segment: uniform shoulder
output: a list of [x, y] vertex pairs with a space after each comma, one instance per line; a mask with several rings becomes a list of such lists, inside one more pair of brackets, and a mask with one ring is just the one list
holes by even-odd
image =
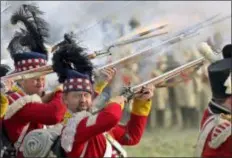
[[10, 99], [10, 102], [13, 98], [14, 101], [26, 95], [24, 94], [23, 94], [17, 91], [9, 91], [6, 95], [7, 98]]
[[4, 119], [8, 119], [10, 118], [21, 109], [26, 105], [29, 103], [42, 103], [41, 97], [36, 94], [32, 95], [27, 95], [23, 93], [16, 91], [18, 92], [13, 92], [7, 95], [7, 98], [9, 102], [9, 106], [6, 112]]
[[228, 139], [231, 135], [232, 134], [231, 129], [232, 128], [231, 121], [231, 115], [229, 116], [228, 114], [227, 116], [222, 114], [223, 115], [218, 116], [216, 120], [215, 118], [215, 125], [212, 131], [211, 136], [211, 141], [209, 142], [209, 146], [214, 149], [218, 148], [222, 144], [228, 140]]

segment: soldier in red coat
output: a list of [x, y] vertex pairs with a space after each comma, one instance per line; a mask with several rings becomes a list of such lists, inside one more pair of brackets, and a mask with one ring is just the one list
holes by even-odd
[[[44, 104], [42, 98], [44, 92], [45, 80], [45, 76], [41, 76], [28, 79], [18, 81], [17, 84], [18, 90], [7, 95], [9, 105], [7, 111], [5, 114], [3, 122], [3, 127], [6, 132], [7, 136], [11, 143], [13, 143], [17, 151], [19, 151], [22, 142], [25, 135], [29, 132], [35, 129], [39, 129], [44, 127], [44, 125], [53, 125], [58, 123], [62, 121], [66, 110], [66, 108], [62, 102], [61, 97], [63, 92], [60, 90], [55, 91], [50, 101]], [[21, 32], [16, 32], [14, 37], [9, 44], [8, 49], [12, 58], [14, 61], [15, 70], [14, 73], [21, 72], [46, 65], [47, 59], [47, 51], [43, 43], [45, 39], [48, 35], [46, 26], [44, 20], [39, 17], [40, 11], [35, 6], [29, 5], [22, 5], [20, 9], [11, 17], [12, 24], [17, 24], [17, 22], [22, 22], [26, 29], [21, 29]], [[33, 73], [29, 74], [33, 76]]]
[[232, 108], [232, 89], [231, 85], [232, 79], [231, 81], [232, 67], [231, 63], [232, 61], [232, 44], [226, 45], [223, 49], [223, 53], [224, 59], [217, 61], [213, 63], [208, 67], [208, 71], [212, 92], [212, 99], [209, 104], [207, 109], [205, 111], [202, 119], [201, 124], [200, 132], [196, 148], [195, 156], [207, 158], [208, 157], [232, 157], [232, 136], [231, 132], [232, 126], [231, 112]]
[[126, 157], [126, 152], [121, 145], [134, 145], [138, 143], [143, 135], [149, 112], [151, 108], [151, 98], [153, 94], [153, 86], [148, 87], [143, 89], [143, 91], [139, 91], [134, 100], [130, 121], [125, 125], [120, 125], [118, 124], [121, 118], [125, 99], [123, 96], [118, 96], [111, 99], [107, 104], [103, 110], [95, 114], [91, 113], [93, 106], [92, 102], [94, 93], [93, 92], [93, 86], [94, 82], [92, 79], [92, 66], [88, 59], [83, 58], [82, 63], [77, 62], [75, 61], [84, 50], [75, 44], [71, 44], [60, 48], [56, 52], [53, 57], [53, 69], [58, 74], [60, 83], [63, 83], [64, 87], [64, 91], [63, 100], [72, 116], [64, 126], [61, 136], [61, 145], [67, 157], [115, 157], [119, 156]]

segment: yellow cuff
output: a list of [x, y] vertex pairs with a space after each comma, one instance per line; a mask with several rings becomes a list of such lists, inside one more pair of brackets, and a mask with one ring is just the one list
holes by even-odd
[[152, 102], [151, 100], [146, 101], [142, 100], [134, 99], [132, 109], [132, 113], [136, 115], [143, 116], [148, 116], [150, 112], [151, 108]]
[[96, 82], [95, 85], [94, 89], [96, 93], [97, 92], [99, 94], [102, 92], [107, 85], [109, 83], [106, 81], [98, 81], [100, 82]]
[[3, 117], [7, 110], [8, 106], [9, 102], [8, 104], [8, 99], [6, 98], [7, 97], [1, 94], [0, 96], [1, 98], [0, 97], [1, 101], [1, 106], [0, 113], [0, 117]]

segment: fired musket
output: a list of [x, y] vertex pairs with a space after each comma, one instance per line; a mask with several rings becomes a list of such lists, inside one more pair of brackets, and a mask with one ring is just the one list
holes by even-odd
[[12, 6], [10, 5], [6, 6], [2, 11], [1, 9], [1, 13], [3, 13]]
[[217, 23], [219, 23], [232, 17], [230, 16], [232, 15], [226, 15], [228, 16], [221, 17], [221, 18], [211, 22], [207, 24], [206, 25], [206, 26], [213, 25]]
[[120, 64], [127, 62], [128, 62], [136, 57], [138, 57], [143, 54], [147, 52], [149, 50], [157, 48], [166, 44], [174, 44], [183, 40], [186, 39], [194, 37], [199, 34], [198, 30], [205, 26], [204, 25], [204, 24], [210, 21], [211, 21], [216, 18], [219, 14], [217, 14], [203, 21], [193, 25], [181, 31], [179, 31], [172, 36], [173, 37], [168, 37], [168, 38], [162, 41], [158, 44], [154, 43], [147, 47], [137, 53], [131, 53], [133, 54], [128, 56], [111, 63], [106, 65], [99, 68], [97, 69], [100, 70], [101, 70], [108, 67], [113, 67]]
[[93, 59], [94, 58], [97, 56], [104, 55], [106, 54], [111, 55], [110, 50], [111, 48], [123, 46], [129, 44], [130, 44], [144, 40], [149, 39], [154, 37], [158, 37], [159, 36], [168, 34], [168, 32], [162, 32], [160, 33], [147, 35], [143, 37], [142, 35], [142, 37], [138, 37], [134, 39], [130, 39], [122, 41], [119, 42], [111, 45], [107, 47], [107, 49], [99, 51], [95, 51], [92, 55], [91, 53]]
[[[126, 99], [127, 100], [126, 103], [129, 103], [133, 98], [138, 91], [138, 90], [147, 85], [152, 84], [156, 87], [163, 84], [163, 85], [169, 80], [173, 79], [178, 76], [179, 76], [184, 73], [190, 75], [194, 73], [204, 64], [205, 60], [204, 56], [200, 58], [195, 60], [178, 67], [163, 74], [157, 77], [151, 79], [140, 84], [130, 87], [131, 86], [125, 87], [124, 87], [120, 95], [124, 96]], [[93, 114], [99, 113], [102, 109], [100, 109], [95, 111], [94, 110]], [[128, 108], [128, 106], [125, 106], [125, 108]], [[179, 80], [178, 83], [180, 83]], [[164, 87], [166, 86], [161, 86]]]
[[[156, 43], [152, 43], [151, 45], [136, 53], [134, 53], [128, 56], [113, 62], [104, 66], [97, 68], [94, 70], [95, 74], [98, 74], [100, 70], [105, 69], [103, 68], [113, 67], [117, 66], [126, 62], [128, 62], [136, 57], [138, 57], [144, 54], [149, 50], [156, 48], [158, 48], [166, 44], [173, 44], [183, 40], [187, 38], [191, 37], [196, 34], [196, 29], [194, 26], [196, 26], [196, 25], [192, 26], [191, 29], [192, 27], [194, 31], [184, 29], [186, 32], [181, 31], [174, 36], [165, 40], [158, 44]], [[41, 72], [44, 76], [44, 74], [48, 74], [53, 72], [52, 67], [53, 66], [49, 65], [47, 66], [46, 66], [39, 68], [32, 69], [24, 72], [21, 72], [9, 75], [2, 77], [2, 80], [13, 78], [13, 80], [18, 80], [28, 78], [27, 76], [34, 76], [32, 75], [33, 73], [35, 76], [35, 78], [37, 74], [39, 75], [39, 73], [35, 73], [33, 72]], [[215, 16], [211, 17], [204, 21], [205, 22], [213, 19]], [[198, 23], [197, 26], [200, 25], [204, 22], [201, 22], [202, 23]], [[32, 74], [28, 75], [26, 74], [28, 73], [32, 73]], [[199, 26], [198, 29], [200, 29]], [[89, 57], [91, 55], [90, 53]], [[44, 70], [45, 72], [45, 73], [43, 72]]]
[[[134, 35], [144, 34], [140, 36], [140, 37], [128, 39], [122, 40], [118, 40], [115, 42], [111, 44], [105, 48], [99, 51], [95, 51], [87, 56], [91, 59], [93, 59], [97, 57], [97, 56], [106, 55], [111, 55], [110, 50], [111, 48], [116, 47], [122, 46], [125, 45], [130, 44], [144, 40], [151, 38], [152, 38], [167, 34], [168, 32], [166, 31], [165, 33], [164, 31], [156, 34], [150, 34], [153, 32], [157, 30], [159, 30], [167, 26], [167, 24], [153, 28], [149, 29], [148, 29], [141, 31]], [[64, 40], [55, 45], [51, 48], [51, 52], [53, 52], [61, 45], [66, 41]], [[73, 31], [72, 34], [73, 35], [74, 35]], [[149, 31], [149, 35], [148, 33]], [[148, 36], [145, 36], [146, 35]]]
[[[167, 81], [176, 77], [183, 73], [187, 73], [190, 72], [191, 69], [193, 69], [191, 73], [195, 72], [196, 71], [204, 64], [205, 58], [203, 57], [200, 58], [183, 65], [178, 67], [163, 74], [157, 77], [151, 79], [142, 83], [131, 87], [127, 87], [123, 90], [122, 95], [128, 98], [129, 99], [131, 99], [134, 95], [136, 91], [137, 90], [144, 86], [151, 84], [154, 84], [152, 85], [157, 86], [163, 83], [163, 84]], [[164, 87], [163, 85], [162, 87]]]
[[154, 32], [159, 31], [167, 27], [168, 26], [167, 22], [166, 24], [159, 25], [155, 26], [157, 25], [153, 26], [155, 25], [141, 27], [130, 33], [122, 37], [121, 37], [111, 44], [112, 45], [114, 43], [116, 43], [130, 39], [137, 38], [135, 37], [140, 37], [150, 34]]
[[[166, 44], [173, 44], [182, 40], [187, 37], [191, 36], [193, 33], [191, 32], [187, 34], [184, 33], [167, 39], [158, 44], [154, 43], [152, 45], [145, 48], [137, 53], [134, 53], [128, 56], [111, 63], [101, 67], [95, 69], [93, 73], [97, 74], [102, 70], [109, 67], [114, 67], [123, 63], [128, 62], [136, 57], [138, 57], [142, 55], [147, 52], [147, 51], [152, 49], [157, 48]], [[22, 80], [31, 77], [41, 76], [38, 74], [41, 73], [41, 75], [45, 75], [53, 72], [52, 66], [50, 65], [46, 65], [48, 66], [45, 66], [29, 70], [21, 72], [10, 74], [5, 76], [0, 79], [3, 81], [8, 79], [17, 80]], [[87, 56], [91, 59], [93, 58], [92, 54], [91, 54]]]
[[41, 67], [28, 70], [23, 71], [21, 72], [11, 73], [5, 76], [1, 77], [1, 82], [3, 82], [10, 79], [15, 81], [20, 80], [22, 80], [35, 77], [49, 74], [53, 72], [53, 69], [51, 65], [46, 65], [48, 66], [41, 66]]
[[196, 24], [190, 26], [183, 30], [176, 33], [175, 35], [186, 34], [190, 34], [197, 31], [205, 26], [205, 24], [206, 24], [219, 16], [221, 14], [218, 14], [214, 15], [210, 17], [203, 21], [199, 22]]

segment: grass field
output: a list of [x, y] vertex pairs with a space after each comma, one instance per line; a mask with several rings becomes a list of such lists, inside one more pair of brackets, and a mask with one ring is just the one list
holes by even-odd
[[143, 136], [141, 142], [137, 145], [133, 147], [125, 147], [126, 151], [127, 149], [128, 156], [133, 157], [191, 157], [193, 156], [194, 148], [198, 134], [198, 130], [196, 129], [189, 129], [185, 130], [175, 129], [171, 129], [165, 128], [167, 129], [161, 129], [159, 130], [157, 129], [152, 132], [146, 132]]

